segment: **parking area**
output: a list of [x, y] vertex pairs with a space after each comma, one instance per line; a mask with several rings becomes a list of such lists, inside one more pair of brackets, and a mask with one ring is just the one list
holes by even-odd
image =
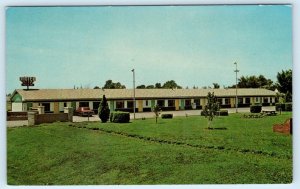
[[[185, 116], [200, 115], [200, 114], [202, 110], [184, 110], [182, 111], [165, 111], [160, 113], [164, 114], [171, 113], [174, 117], [179, 116]], [[73, 116], [73, 122], [93, 121], [100, 121], [100, 119], [98, 115], [94, 115], [91, 117], [85, 117], [77, 116]], [[7, 121], [7, 127], [11, 127], [26, 126], [28, 125], [28, 121], [27, 120], [21, 121]], [[154, 118], [155, 116], [156, 115], [152, 112], [142, 112], [140, 113], [135, 113], [135, 117], [136, 119], [147, 118]], [[248, 113], [250, 112], [250, 108], [248, 107], [246, 108], [238, 108], [238, 112], [241, 113]], [[267, 107], [262, 107], [262, 110], [267, 111], [275, 111], [275, 106], [265, 106]], [[229, 108], [227, 109], [229, 113], [235, 113], [237, 109], [233, 108]], [[134, 118], [134, 114], [132, 113], [130, 113], [130, 119], [132, 119]]]

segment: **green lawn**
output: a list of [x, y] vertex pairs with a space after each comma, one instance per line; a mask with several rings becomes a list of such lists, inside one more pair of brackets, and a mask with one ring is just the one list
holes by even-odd
[[19, 185], [43, 185], [47, 184], [64, 185], [79, 184], [83, 185], [104, 184], [211, 184], [226, 183], [230, 184], [241, 183], [292, 183], [292, 137], [272, 132], [272, 124], [284, 122], [287, 118], [292, 116], [289, 112], [277, 116], [253, 119], [241, 118], [243, 114], [231, 114], [227, 117], [216, 118], [213, 123], [213, 127], [226, 127], [226, 130], [207, 130], [207, 120], [203, 117], [198, 116], [182, 117], [176, 117], [172, 119], [160, 119], [157, 125], [155, 119], [137, 120], [127, 124], [102, 123], [98, 122], [82, 123], [62, 123], [46, 124], [36, 127], [8, 128], [8, 184]]

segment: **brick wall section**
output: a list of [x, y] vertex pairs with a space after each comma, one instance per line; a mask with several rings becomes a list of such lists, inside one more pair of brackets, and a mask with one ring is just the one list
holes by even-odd
[[27, 112], [7, 112], [7, 121], [23, 120], [27, 120], [28, 119], [27, 114]]
[[38, 114], [34, 116], [36, 116], [35, 119], [35, 124], [48, 123], [52, 123], [58, 121], [63, 122], [67, 122], [68, 120], [68, 114], [66, 113], [61, 113], [57, 114]]
[[289, 119], [288, 119], [282, 124], [277, 124], [273, 125], [273, 132], [277, 132], [287, 134], [292, 134], [292, 118]]

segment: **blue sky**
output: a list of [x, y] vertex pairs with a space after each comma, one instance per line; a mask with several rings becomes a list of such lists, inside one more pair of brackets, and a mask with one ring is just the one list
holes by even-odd
[[111, 79], [116, 82], [120, 82], [132, 89], [132, 68], [136, 69], [136, 85], [144, 84], [148, 85], [173, 79], [180, 85], [184, 87], [202, 86], [210, 86], [214, 83], [227, 86], [235, 84], [234, 62], [238, 62], [239, 76], [262, 75], [275, 81], [278, 72], [292, 68], [292, 7], [281, 5], [265, 6], [249, 5], [221, 6], [127, 6], [73, 7], [11, 7], [6, 9], [6, 89], [8, 94], [17, 88], [21, 88], [19, 76], [35, 76], [37, 79], [35, 88], [71, 88], [75, 85], [85, 87], [103, 86], [106, 80]]

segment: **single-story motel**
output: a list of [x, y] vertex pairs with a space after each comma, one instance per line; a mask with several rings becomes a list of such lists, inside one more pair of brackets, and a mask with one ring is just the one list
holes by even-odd
[[[236, 89], [134, 89], [136, 90], [130, 89], [33, 89], [29, 90], [17, 89], [13, 93], [10, 99], [11, 101], [11, 111], [15, 112], [26, 111], [36, 108], [39, 106], [44, 106], [45, 113], [56, 113], [63, 112], [65, 107], [71, 107], [75, 110], [79, 107], [89, 107], [97, 113], [98, 108], [102, 97], [105, 95], [108, 101], [108, 104], [111, 111], [126, 111], [133, 112], [134, 100], [133, 101], [135, 91], [136, 112], [147, 112], [151, 111], [151, 108], [157, 104], [161, 107], [162, 110], [174, 111], [181, 110], [202, 109], [207, 102], [207, 96], [208, 92], [214, 92], [219, 102], [221, 108], [231, 108], [235, 107], [236, 95]], [[253, 104], [261, 104], [264, 106], [274, 105], [277, 101], [276, 92], [270, 90], [257, 88], [237, 89], [238, 107], [249, 107]]]

